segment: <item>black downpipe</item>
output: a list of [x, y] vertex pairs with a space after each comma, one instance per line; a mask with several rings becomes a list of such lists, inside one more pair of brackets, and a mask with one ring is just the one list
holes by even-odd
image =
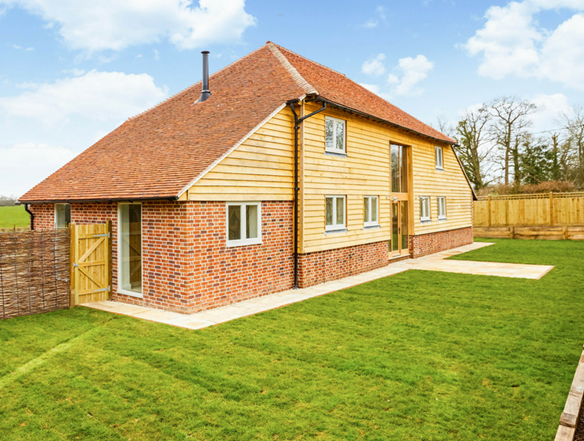
[[25, 211], [29, 214], [30, 218], [30, 229], [33, 230], [34, 230], [34, 213], [32, 213], [29, 209], [29, 204], [24, 203]]
[[295, 123], [294, 128], [294, 221], [293, 226], [294, 248], [294, 289], [298, 289], [298, 209], [298, 194], [300, 189], [298, 182], [298, 131], [302, 122], [316, 114], [326, 110], [326, 102], [323, 102], [323, 106], [322, 108], [299, 119], [294, 107], [298, 100], [288, 101], [291, 110], [294, 116]]

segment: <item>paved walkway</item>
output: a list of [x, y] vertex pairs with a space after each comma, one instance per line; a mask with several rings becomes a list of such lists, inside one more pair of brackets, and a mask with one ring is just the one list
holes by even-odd
[[477, 242], [472, 244], [416, 259], [410, 259], [394, 263], [379, 269], [310, 287], [301, 289], [284, 291], [189, 315], [175, 313], [110, 301], [106, 301], [87, 303], [82, 306], [190, 329], [199, 329], [262, 312], [347, 288], [381, 278], [386, 277], [412, 269], [481, 275], [539, 279], [554, 267], [552, 266], [466, 261], [453, 261], [443, 260], [449, 257], [491, 245], [492, 243]]

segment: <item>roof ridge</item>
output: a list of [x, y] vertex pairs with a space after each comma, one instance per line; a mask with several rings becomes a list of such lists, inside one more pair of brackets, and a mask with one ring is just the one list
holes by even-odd
[[314, 94], [319, 95], [318, 91], [310, 84], [306, 80], [290, 62], [280, 50], [279, 47], [269, 40], [266, 45], [275, 57], [282, 65], [288, 72], [299, 87], [303, 89], [306, 94]]
[[[157, 104], [141, 112], [134, 116], [128, 118], [128, 121], [133, 120], [161, 106], [167, 102], [185, 93], [196, 86], [203, 82], [200, 80], [173, 95], [169, 97]], [[247, 58], [254, 54], [263, 48], [263, 46], [249, 53], [229, 64], [217, 71], [210, 75], [209, 79], [227, 69]]]
[[309, 62], [319, 66], [335, 73], [346, 77], [346, 74], [342, 73], [331, 68], [325, 65], [319, 63], [304, 56], [294, 52], [288, 49], [270, 42], [267, 43], [271, 43], [279, 49], [283, 49], [298, 57], [303, 59]]

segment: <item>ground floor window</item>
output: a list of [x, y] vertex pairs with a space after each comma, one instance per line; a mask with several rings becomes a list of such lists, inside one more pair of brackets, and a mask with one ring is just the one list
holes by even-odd
[[440, 220], [445, 220], [446, 218], [446, 198], [444, 197], [437, 197], [438, 218]]
[[326, 196], [325, 201], [325, 227], [326, 231], [342, 230], [346, 228], [345, 219], [346, 196]]
[[364, 226], [378, 226], [378, 196], [364, 196]]
[[427, 196], [421, 196], [420, 199], [420, 220], [423, 221], [429, 221], [431, 220], [430, 211], [430, 198]]
[[261, 244], [261, 203], [257, 202], [248, 202], [244, 203], [227, 203], [227, 246], [236, 246], [257, 244]]
[[55, 228], [67, 228], [71, 221], [71, 205], [66, 203], [62, 203], [58, 204], [55, 204]]
[[119, 241], [118, 245], [119, 267], [119, 284], [120, 292], [131, 295], [142, 295], [142, 227], [141, 204], [126, 203], [119, 205]]

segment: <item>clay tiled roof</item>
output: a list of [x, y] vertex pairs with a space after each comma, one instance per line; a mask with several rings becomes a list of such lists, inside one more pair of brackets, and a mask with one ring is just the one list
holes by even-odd
[[102, 200], [133, 200], [178, 197], [196, 180], [290, 100], [316, 95], [343, 106], [378, 118], [430, 137], [452, 142], [449, 138], [424, 124], [340, 74], [269, 42], [266, 45], [210, 76], [211, 97], [203, 103], [197, 102], [201, 92], [200, 82], [170, 98], [152, 109], [130, 119], [36, 186], [20, 198], [21, 202]]

